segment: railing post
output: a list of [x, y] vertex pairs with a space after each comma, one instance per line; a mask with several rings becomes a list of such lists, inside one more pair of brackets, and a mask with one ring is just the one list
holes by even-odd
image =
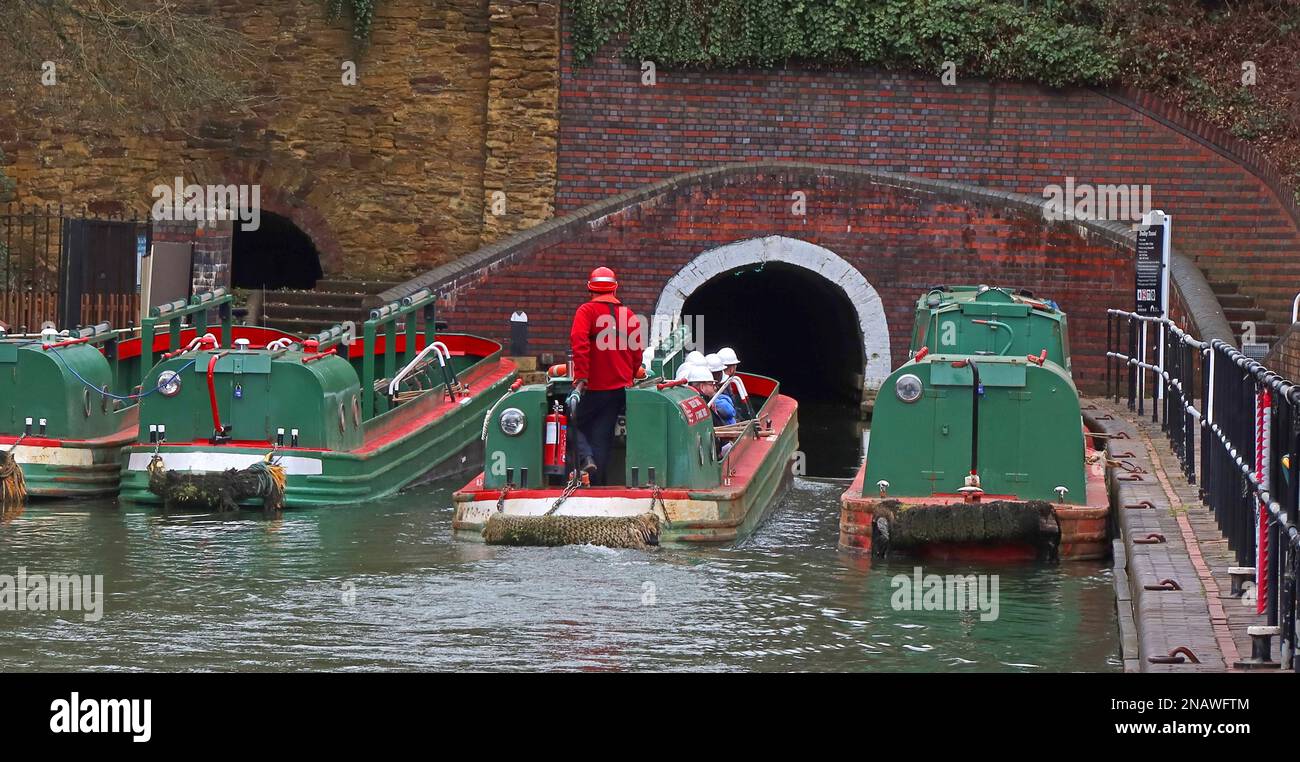
[[1130, 314], [1129, 319], [1129, 335], [1128, 368], [1129, 372], [1128, 385], [1128, 396], [1127, 401], [1129, 410], [1134, 410], [1137, 390], [1137, 374], [1139, 370], [1137, 366], [1137, 336], [1136, 319]]
[[1116, 359], [1110, 355], [1117, 351], [1113, 339], [1113, 330], [1114, 314], [1109, 310], [1107, 310], [1107, 332], [1106, 347], [1108, 354], [1106, 358], [1106, 397], [1112, 396], [1112, 366]]
[[405, 351], [403, 357], [403, 365], [409, 364], [415, 358], [418, 353], [417, 343], [418, 329], [416, 318], [418, 313], [414, 307], [408, 306], [408, 311], [405, 315]]
[[1147, 323], [1139, 320], [1140, 344], [1139, 350], [1136, 356], [1138, 361], [1136, 366], [1137, 378], [1137, 412], [1140, 417], [1145, 414], [1145, 369], [1142, 367], [1146, 360], [1147, 352]]
[[363, 323], [363, 340], [361, 394], [364, 420], [369, 420], [374, 414], [375, 353], [377, 334], [374, 317]]

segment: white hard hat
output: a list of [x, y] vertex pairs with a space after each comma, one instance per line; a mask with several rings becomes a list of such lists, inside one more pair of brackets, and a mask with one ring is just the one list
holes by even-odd
[[687, 380], [688, 370], [696, 364], [688, 362], [683, 362], [678, 368], [675, 376], [675, 380]]
[[685, 366], [686, 370], [686, 380], [688, 383], [709, 382], [713, 382], [714, 378], [709, 370], [705, 366], [694, 364], [689, 364]]
[[724, 366], [729, 365], [738, 365], [740, 362], [734, 350], [729, 347], [722, 347], [717, 354]]
[[693, 364], [704, 365], [706, 361], [703, 353], [699, 351], [692, 351], [686, 356], [685, 363], [688, 364]]
[[710, 354], [706, 356], [706, 362], [705, 366], [709, 372], [721, 372], [725, 370], [725, 364], [721, 359], [719, 354]]

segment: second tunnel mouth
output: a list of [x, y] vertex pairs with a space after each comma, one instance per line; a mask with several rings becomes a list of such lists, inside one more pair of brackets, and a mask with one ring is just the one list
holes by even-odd
[[246, 231], [239, 224], [235, 224], [232, 240], [231, 280], [234, 287], [252, 289], [312, 289], [323, 274], [319, 252], [312, 238], [287, 217], [261, 210], [260, 226], [256, 230]]
[[799, 401], [800, 443], [808, 476], [850, 478], [861, 461], [861, 400], [864, 359], [858, 313], [842, 288], [813, 271], [785, 263], [770, 262], [735, 269], [706, 281], [686, 298], [682, 308], [682, 319], [698, 332], [696, 347], [709, 354], [729, 345], [741, 358], [741, 370], [777, 378], [783, 392]]

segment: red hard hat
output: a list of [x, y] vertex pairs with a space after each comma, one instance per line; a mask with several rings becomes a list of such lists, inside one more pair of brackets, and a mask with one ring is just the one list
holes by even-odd
[[614, 272], [609, 268], [601, 266], [595, 269], [590, 273], [588, 285], [589, 291], [600, 293], [614, 292], [618, 287], [618, 284]]

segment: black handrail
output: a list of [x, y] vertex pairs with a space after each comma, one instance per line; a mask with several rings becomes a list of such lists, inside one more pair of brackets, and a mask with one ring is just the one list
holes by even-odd
[[[1117, 404], [1120, 400], [1120, 363], [1129, 369], [1127, 406], [1142, 413], [1144, 396], [1139, 379], [1150, 373], [1155, 418], [1162, 426], [1190, 484], [1198, 483], [1201, 497], [1212, 511], [1239, 565], [1257, 568], [1258, 600], [1269, 625], [1279, 627], [1284, 658], [1300, 673], [1300, 659], [1295, 658], [1297, 627], [1297, 582], [1300, 567], [1300, 387], [1222, 340], [1199, 342], [1169, 320], [1108, 309], [1107, 382]], [[1147, 362], [1148, 340], [1154, 331], [1157, 359]], [[1120, 321], [1128, 324], [1128, 351], [1120, 351], [1123, 330]]]

